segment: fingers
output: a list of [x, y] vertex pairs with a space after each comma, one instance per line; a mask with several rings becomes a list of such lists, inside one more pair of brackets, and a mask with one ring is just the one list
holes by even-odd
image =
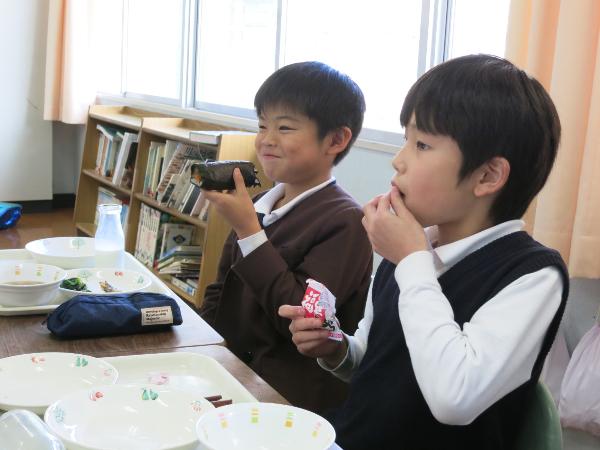
[[287, 305], [283, 305], [279, 307], [278, 312], [279, 315], [284, 318], [291, 319], [304, 318], [305, 311], [302, 306]]
[[219, 191], [206, 190], [202, 190], [207, 200], [212, 203], [218, 204], [221, 199], [226, 195]]
[[233, 172], [233, 178], [235, 186], [235, 190], [239, 193], [240, 192], [246, 191], [246, 188], [244, 179], [240, 169], [236, 167]]
[[396, 214], [396, 215], [400, 215], [405, 213], [408, 211], [406, 207], [398, 189], [394, 186], [390, 192], [390, 203], [392, 208]]

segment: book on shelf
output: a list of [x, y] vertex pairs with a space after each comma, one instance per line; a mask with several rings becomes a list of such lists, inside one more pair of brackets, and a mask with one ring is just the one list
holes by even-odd
[[200, 193], [193, 206], [191, 211], [190, 212], [190, 216], [199, 216], [204, 206], [208, 203], [204, 194], [201, 190]]
[[194, 296], [197, 288], [192, 287], [183, 280], [175, 276], [170, 276], [169, 281], [175, 286], [187, 294], [191, 296]]
[[143, 203], [141, 207], [134, 255], [137, 259], [148, 267], [152, 268], [158, 255], [159, 232], [162, 223], [166, 222], [170, 219], [170, 215], [161, 212]]
[[201, 256], [195, 255], [173, 255], [158, 261], [156, 267], [159, 271], [159, 272], [165, 269], [170, 269], [182, 267], [188, 269], [192, 269], [199, 270], [201, 262]]
[[201, 147], [182, 143], [178, 143], [175, 151], [173, 155], [163, 171], [161, 179], [156, 190], [156, 200], [162, 203], [162, 198], [164, 193], [174, 174], [182, 174], [186, 161], [191, 160], [196, 160], [203, 161], [207, 159], [212, 159], [216, 158], [216, 147]]
[[[201, 160], [193, 159], [186, 160], [182, 169], [178, 175], [177, 181], [167, 202], [166, 205], [178, 210], [183, 200], [193, 177], [199, 177], [199, 167], [202, 162]], [[161, 200], [164, 200], [165, 196], [164, 194]], [[166, 202], [162, 201], [160, 202], [163, 204]]]
[[189, 136], [190, 141], [202, 143], [212, 145], [219, 145], [222, 135], [254, 135], [255, 133], [246, 131], [236, 130], [191, 130]]
[[192, 278], [186, 278], [185, 281], [187, 284], [196, 289], [198, 288], [198, 283], [199, 279], [198, 277], [194, 277]]
[[159, 269], [158, 270], [159, 275], [164, 275], [168, 274], [173, 275], [177, 275], [181, 277], [190, 277], [198, 274], [200, 269], [200, 264], [184, 263], [175, 262]]
[[197, 200], [201, 193], [201, 188], [197, 183], [192, 180], [189, 187], [185, 198], [180, 207], [180, 211], [184, 214], [191, 214], [192, 210], [195, 205]]
[[127, 185], [132, 186], [127, 177], [124, 184], [123, 179], [128, 169], [133, 173], [133, 166], [135, 162], [135, 152], [132, 159], [131, 153], [136, 151], [138, 136], [136, 133], [124, 132], [120, 145], [119, 151], [115, 162], [112, 183], [118, 185], [127, 187]]
[[152, 176], [150, 186], [150, 197], [156, 198], [157, 190], [158, 185], [161, 171], [164, 163], [165, 149], [165, 143], [158, 143], [156, 156], [153, 168]]
[[162, 234], [161, 245], [158, 258], [162, 258], [169, 251], [177, 246], [190, 245], [193, 239], [196, 227], [194, 225], [178, 223], [171, 223], [167, 222], [167, 223], [162, 224]]
[[124, 137], [123, 132], [111, 127], [106, 126], [98, 123], [96, 127], [99, 132], [99, 140], [98, 151], [96, 161], [96, 166], [95, 171], [100, 175], [107, 177], [112, 177], [119, 151], [121, 141]]
[[143, 195], [150, 197], [152, 193], [151, 188], [152, 175], [154, 170], [154, 166], [156, 159], [158, 148], [159, 143], [151, 141], [149, 146], [148, 157], [147, 161], [145, 175], [144, 173]]
[[159, 260], [159, 264], [165, 260], [174, 256], [202, 256], [202, 247], [199, 245], [179, 245], [172, 248], [165, 253]]

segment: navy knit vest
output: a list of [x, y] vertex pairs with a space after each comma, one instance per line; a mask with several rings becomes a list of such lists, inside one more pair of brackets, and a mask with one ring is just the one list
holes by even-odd
[[385, 260], [380, 265], [373, 284], [374, 319], [369, 333], [367, 351], [351, 381], [350, 394], [345, 403], [331, 418], [337, 433], [337, 441], [344, 450], [374, 450], [397, 449], [405, 450], [434, 449], [449, 449], [504, 450], [511, 449], [513, 440], [518, 432], [522, 408], [539, 377], [545, 357], [552, 343], [565, 307], [569, 284], [567, 270], [559, 254], [537, 243], [526, 232], [516, 232], [500, 238], [467, 256], [442, 275], [439, 280], [443, 292], [453, 308], [455, 321], [462, 327], [482, 305], [511, 283], [522, 276], [549, 266], [556, 266], [561, 272], [564, 285], [561, 304], [547, 332], [539, 355], [533, 368], [530, 380], [486, 410], [472, 423], [466, 426], [453, 426], [441, 424], [433, 417], [418, 387], [400, 321], [397, 304], [399, 291], [394, 275], [395, 265]]

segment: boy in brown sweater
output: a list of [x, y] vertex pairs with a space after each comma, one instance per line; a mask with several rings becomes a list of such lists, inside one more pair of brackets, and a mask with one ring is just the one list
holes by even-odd
[[259, 120], [259, 130], [255, 143], [258, 158], [267, 176], [278, 184], [272, 189], [251, 200], [238, 169], [234, 172], [235, 192], [206, 192], [207, 197], [217, 211], [225, 217], [233, 229], [224, 246], [216, 282], [207, 288], [200, 315], [225, 337], [230, 349], [293, 404], [318, 412], [340, 404], [346, 394], [346, 386], [330, 374], [321, 370], [313, 359], [299, 354], [291, 340], [288, 321], [278, 316], [278, 307], [284, 304], [300, 305], [306, 288], [306, 279], [312, 278], [326, 285], [336, 297], [337, 316], [343, 330], [355, 330], [363, 313], [372, 269], [372, 249], [361, 222], [363, 214], [359, 205], [336, 184], [331, 170], [347, 153], [361, 130], [365, 106], [362, 90], [348, 77], [321, 62], [305, 62], [286, 66], [273, 73], [262, 85], [255, 96], [255, 106]]

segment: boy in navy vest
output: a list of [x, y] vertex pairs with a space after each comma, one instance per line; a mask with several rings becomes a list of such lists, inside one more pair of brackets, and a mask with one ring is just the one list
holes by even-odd
[[473, 55], [450, 60], [430, 70], [415, 83], [407, 95], [400, 117], [407, 141], [392, 163], [395, 170], [390, 191], [365, 205], [363, 224], [376, 251], [385, 258], [378, 268], [359, 329], [341, 343], [329, 340], [318, 319], [306, 319], [298, 306], [281, 306], [279, 314], [290, 319], [294, 342], [301, 354], [318, 358], [320, 366], [350, 383], [350, 394], [343, 406], [329, 417], [337, 431], [337, 441], [344, 450], [397, 449], [512, 449], [520, 428], [522, 410], [529, 400], [562, 315], [568, 292], [568, 273], [559, 254], [533, 240], [523, 229], [522, 215], [545, 183], [555, 159], [560, 136], [560, 124], [554, 104], [540, 83], [504, 59], [485, 55]]

